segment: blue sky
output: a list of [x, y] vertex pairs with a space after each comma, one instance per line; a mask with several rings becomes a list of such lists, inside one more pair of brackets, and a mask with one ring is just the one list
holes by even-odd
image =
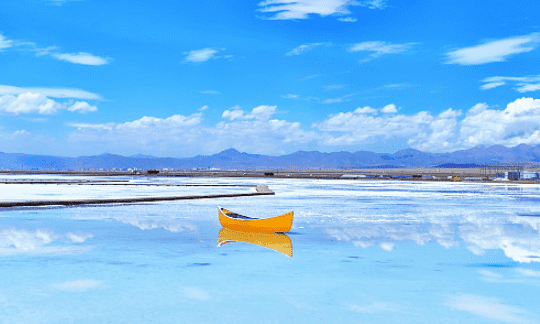
[[377, 0], [367, 1], [329, 0], [325, 1], [279, 0], [228, 2], [203, 1], [187, 2], [157, 0], [150, 2], [87, 0], [19, 0], [0, 2], [0, 151], [73, 156], [109, 153], [182, 157], [214, 153], [233, 147], [241, 151], [272, 155], [289, 153], [299, 150], [392, 152], [409, 147], [431, 152], [447, 152], [483, 145], [540, 145], [540, 66], [540, 40], [539, 7], [535, 1], [454, 1], [450, 2]]

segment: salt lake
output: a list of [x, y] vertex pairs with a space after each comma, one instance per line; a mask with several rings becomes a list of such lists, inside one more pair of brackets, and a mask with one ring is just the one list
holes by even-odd
[[[162, 178], [126, 177], [120, 179], [135, 184], [155, 183], [166, 184], [230, 185], [221, 187], [134, 186], [45, 184], [0, 184], [0, 200], [103, 198], [242, 192], [255, 189], [231, 185], [268, 185], [277, 195], [132, 204], [36, 208], [9, 208], [0, 211], [0, 323], [494, 323], [540, 323], [540, 187], [534, 184], [423, 182], [360, 180], [304, 180], [213, 178]], [[292, 244], [292, 256], [258, 245], [239, 241], [217, 246], [221, 228], [217, 215], [217, 205], [248, 216], [267, 217], [295, 211], [292, 231], [286, 234]], [[74, 180], [117, 180], [121, 178], [1, 175], [1, 179]]]

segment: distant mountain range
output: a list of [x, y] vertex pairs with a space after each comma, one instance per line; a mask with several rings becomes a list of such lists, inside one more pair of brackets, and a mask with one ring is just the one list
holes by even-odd
[[190, 158], [162, 158], [145, 155], [125, 156], [110, 154], [104, 154], [93, 156], [83, 156], [74, 158], [53, 156], [12, 153], [0, 153], [0, 169], [19, 170], [110, 170], [114, 169], [119, 170], [134, 169], [143, 170], [168, 168], [178, 170], [207, 169], [236, 170], [319, 169], [385, 168], [393, 167], [471, 167], [481, 163], [540, 163], [540, 145], [532, 146], [522, 144], [511, 148], [499, 145], [489, 147], [481, 146], [470, 149], [447, 153], [428, 153], [413, 149], [405, 149], [392, 154], [386, 153], [376, 153], [367, 151], [322, 153], [317, 151], [299, 151], [291, 154], [279, 156], [272, 156], [243, 153], [232, 148], [210, 156], [198, 156]]

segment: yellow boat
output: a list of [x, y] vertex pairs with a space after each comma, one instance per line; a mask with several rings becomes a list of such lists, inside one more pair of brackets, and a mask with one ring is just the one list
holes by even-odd
[[277, 251], [292, 258], [293, 254], [292, 243], [290, 239], [286, 234], [270, 233], [246, 232], [244, 231], [232, 230], [228, 228], [222, 228], [219, 233], [218, 242], [218, 247], [233, 242], [244, 242], [257, 245]]
[[230, 229], [242, 231], [268, 233], [274, 233], [278, 232], [283, 233], [291, 230], [293, 219], [293, 211], [279, 216], [263, 219], [249, 217], [238, 214], [221, 207], [218, 207], [218, 213], [220, 222], [222, 226]]

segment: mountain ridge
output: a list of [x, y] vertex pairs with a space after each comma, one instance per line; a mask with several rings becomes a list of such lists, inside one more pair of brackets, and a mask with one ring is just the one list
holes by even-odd
[[485, 146], [479, 146], [466, 150], [444, 153], [431, 153], [409, 148], [392, 153], [378, 153], [367, 151], [350, 152], [346, 151], [336, 152], [300, 151], [278, 156], [274, 156], [241, 152], [233, 148], [222, 151], [212, 155], [200, 155], [188, 158], [157, 157], [139, 154], [130, 156], [125, 156], [108, 153], [91, 156], [68, 157], [17, 153], [0, 153], [0, 169], [9, 170], [115, 170], [137, 169], [142, 170], [166, 168], [180, 170], [207, 169], [235, 170], [302, 169], [308, 170], [323, 169], [384, 168], [423, 167], [434, 167], [446, 165], [455, 165], [472, 166], [484, 163], [540, 163], [540, 145], [532, 146], [521, 144], [514, 147], [506, 147], [501, 145]]

